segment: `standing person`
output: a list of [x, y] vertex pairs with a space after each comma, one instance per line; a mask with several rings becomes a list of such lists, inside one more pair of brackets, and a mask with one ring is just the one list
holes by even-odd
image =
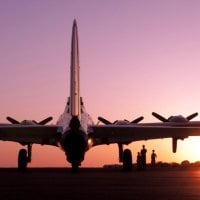
[[142, 168], [145, 169], [146, 169], [146, 158], [147, 148], [146, 150], [145, 145], [143, 145], [141, 151], [141, 160]]
[[140, 152], [138, 152], [137, 157], [137, 170], [141, 170], [141, 156]]
[[152, 149], [151, 160], [151, 166], [154, 167], [155, 167], [156, 162], [156, 158], [157, 156], [154, 149], [153, 151]]

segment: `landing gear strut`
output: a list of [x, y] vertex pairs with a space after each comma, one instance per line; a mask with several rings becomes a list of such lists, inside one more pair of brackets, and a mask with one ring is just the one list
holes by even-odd
[[119, 162], [122, 162], [123, 164], [123, 170], [126, 171], [131, 171], [132, 169], [132, 154], [130, 150], [128, 149], [123, 150], [123, 144], [119, 143], [118, 145], [119, 153]]
[[27, 168], [27, 165], [30, 161], [31, 163], [32, 148], [32, 144], [28, 144], [27, 147], [27, 151], [26, 149], [22, 149], [19, 151], [18, 158], [18, 170], [22, 172], [25, 172]]

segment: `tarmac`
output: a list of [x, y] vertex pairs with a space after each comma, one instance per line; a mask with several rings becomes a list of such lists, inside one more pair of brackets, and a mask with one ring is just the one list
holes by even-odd
[[200, 199], [200, 169], [174, 170], [174, 169], [138, 171], [134, 170], [131, 172], [124, 172], [120, 169], [90, 168], [81, 168], [77, 173], [72, 173], [70, 169], [62, 168], [37, 168], [35, 169], [31, 168], [26, 171], [28, 172], [22, 173], [18, 172], [17, 169], [8, 169], [0, 169], [0, 199], [3, 200], [30, 200], [51, 199], [58, 200], [62, 199], [73, 200], [89, 199], [96, 200], [105, 200], [109, 199], [122, 200], [152, 199], [167, 200], [174, 199], [178, 200], [191, 199]]

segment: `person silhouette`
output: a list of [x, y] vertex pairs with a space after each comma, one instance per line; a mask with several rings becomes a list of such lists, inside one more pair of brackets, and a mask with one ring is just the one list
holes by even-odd
[[137, 170], [141, 170], [141, 155], [139, 151], [137, 154]]
[[143, 145], [141, 151], [141, 164], [143, 169], [146, 169], [146, 158], [147, 148], [146, 150], [145, 145]]
[[156, 162], [156, 158], [157, 156], [154, 149], [153, 151], [152, 149], [151, 160], [151, 166], [154, 167], [155, 167]]

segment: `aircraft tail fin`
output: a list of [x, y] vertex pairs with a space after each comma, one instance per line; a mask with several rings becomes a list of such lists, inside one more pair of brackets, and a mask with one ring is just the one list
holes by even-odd
[[80, 75], [79, 56], [78, 36], [78, 29], [77, 25], [76, 20], [74, 20], [72, 30], [71, 49], [71, 64], [70, 68], [71, 72], [70, 81], [70, 112], [71, 116], [77, 116], [80, 118], [81, 107], [80, 96], [80, 79], [79, 75]]
[[86, 113], [82, 98], [81, 96], [80, 98], [80, 76], [79, 55], [78, 34], [78, 29], [77, 24], [75, 19], [73, 22], [72, 30], [71, 47], [71, 61], [70, 72], [71, 70], [70, 77], [70, 96], [68, 99], [64, 112], [59, 118], [57, 124], [63, 126], [64, 129], [68, 127], [70, 121], [73, 116], [77, 116], [80, 120], [81, 122], [82, 128], [86, 130], [88, 125], [89, 124], [93, 124], [93, 122], [90, 116]]

